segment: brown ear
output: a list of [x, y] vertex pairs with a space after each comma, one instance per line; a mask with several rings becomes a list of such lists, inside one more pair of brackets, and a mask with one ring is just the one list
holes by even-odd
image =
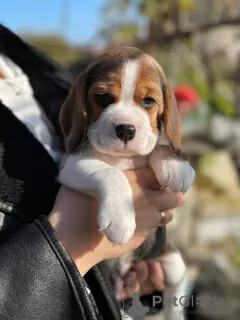
[[79, 149], [87, 139], [87, 102], [86, 104], [87, 97], [85, 76], [85, 72], [82, 72], [77, 78], [70, 91], [69, 94], [61, 108], [59, 119], [62, 130], [64, 135], [66, 151], [69, 153], [73, 153]]
[[172, 152], [180, 159], [184, 160], [188, 160], [188, 158], [186, 154], [182, 152], [181, 147], [182, 131], [182, 127], [180, 115], [177, 106], [177, 104], [174, 93], [170, 84], [167, 81], [167, 83], [163, 85], [164, 110], [163, 115], [163, 121], [165, 134], [169, 142]]

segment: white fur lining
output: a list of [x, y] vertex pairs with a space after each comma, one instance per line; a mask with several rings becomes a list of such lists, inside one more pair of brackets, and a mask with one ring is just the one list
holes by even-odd
[[9, 108], [20, 121], [26, 125], [29, 130], [44, 147], [53, 159], [59, 163], [61, 155], [59, 149], [59, 141], [51, 125], [35, 99], [33, 93], [33, 91], [29, 82], [28, 78], [19, 67], [15, 64], [7, 57], [0, 53], [0, 69], [5, 77], [4, 79], [0, 79], [0, 99], [5, 106]]

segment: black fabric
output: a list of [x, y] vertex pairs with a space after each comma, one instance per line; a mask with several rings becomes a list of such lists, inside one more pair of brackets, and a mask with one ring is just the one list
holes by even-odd
[[28, 225], [13, 235], [10, 239], [0, 246], [0, 254], [1, 258], [0, 269], [0, 280], [1, 284], [0, 289], [0, 319], [7, 320], [51, 320], [62, 319], [66, 320], [85, 319], [91, 319], [93, 320], [100, 319], [90, 307], [89, 298], [86, 291], [79, 281], [81, 278], [78, 274], [78, 270], [58, 239], [45, 217], [42, 217], [38, 220]]
[[[105, 306], [105, 309], [108, 310], [108, 315], [109, 319], [122, 319], [119, 310], [119, 306], [118, 302], [114, 299], [112, 299], [115, 295], [113, 288], [111, 284], [110, 275], [107, 264], [104, 261], [96, 266], [86, 274], [85, 278], [92, 293], [96, 297], [96, 301], [98, 305]], [[103, 292], [105, 294], [98, 294]]]
[[[47, 223], [46, 219], [42, 218], [35, 223], [33, 220], [41, 215], [48, 215], [53, 205], [56, 194], [59, 188], [56, 178], [58, 169], [52, 159], [41, 145], [30, 132], [12, 113], [7, 107], [0, 103], [0, 222], [0, 257], [0, 285], [0, 319], [39, 320], [97, 319], [92, 298], [86, 296], [85, 285], [84, 281], [77, 271], [75, 266]], [[71, 84], [71, 80], [67, 72], [60, 66], [40, 52], [25, 43], [8, 29], [0, 24], [0, 51], [21, 67], [28, 76], [37, 100], [56, 130], [62, 140], [58, 117], [60, 108], [66, 97]], [[97, 268], [88, 272], [87, 282], [100, 284], [94, 294], [95, 301], [102, 319], [120, 319], [120, 313], [114, 295], [109, 295], [108, 286], [104, 285], [104, 276]], [[104, 297], [104, 304], [97, 300], [99, 296]]]
[[71, 82], [73, 78], [62, 66], [35, 48], [21, 40], [19, 37], [4, 26], [0, 24], [0, 51], [7, 56], [19, 66], [25, 73], [28, 76], [36, 98], [37, 99], [53, 125], [58, 135], [62, 138], [62, 134], [58, 119], [61, 104], [65, 100], [71, 86]]
[[0, 201], [11, 206], [8, 213], [29, 219], [37, 217], [40, 215], [46, 215], [51, 211], [54, 200], [59, 187], [56, 178], [58, 171], [57, 167], [50, 156], [45, 150], [38, 140], [31, 134], [24, 124], [19, 121], [7, 107], [0, 103], [0, 167]]
[[67, 253], [62, 244], [59, 240], [56, 235], [52, 230], [51, 226], [47, 219], [43, 215], [36, 221], [41, 231], [42, 231], [56, 255], [58, 259], [61, 263], [62, 267], [66, 273], [70, 285], [74, 294], [77, 303], [81, 312], [81, 317], [83, 314], [91, 316], [91, 319], [97, 319], [97, 315], [96, 315], [94, 306], [91, 302], [90, 296], [87, 292], [84, 279], [80, 275], [76, 266], [73, 262], [71, 258]]

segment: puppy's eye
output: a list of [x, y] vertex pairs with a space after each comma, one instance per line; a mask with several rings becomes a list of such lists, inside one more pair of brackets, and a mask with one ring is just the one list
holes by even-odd
[[112, 96], [108, 93], [101, 93], [96, 95], [97, 101], [100, 104], [101, 108], [105, 108], [114, 103], [115, 101], [114, 97]]
[[146, 98], [142, 100], [142, 106], [147, 109], [149, 109], [153, 107], [156, 103], [156, 102], [153, 98], [149, 97], [146, 97]]

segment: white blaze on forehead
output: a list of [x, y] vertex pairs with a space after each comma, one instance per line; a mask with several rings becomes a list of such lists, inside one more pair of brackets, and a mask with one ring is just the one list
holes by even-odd
[[125, 100], [123, 101], [131, 100], [133, 99], [133, 95], [135, 90], [137, 74], [138, 69], [138, 65], [137, 61], [132, 60], [134, 61], [129, 61], [125, 63], [124, 68], [122, 83], [122, 89], [121, 96], [120, 100]]

